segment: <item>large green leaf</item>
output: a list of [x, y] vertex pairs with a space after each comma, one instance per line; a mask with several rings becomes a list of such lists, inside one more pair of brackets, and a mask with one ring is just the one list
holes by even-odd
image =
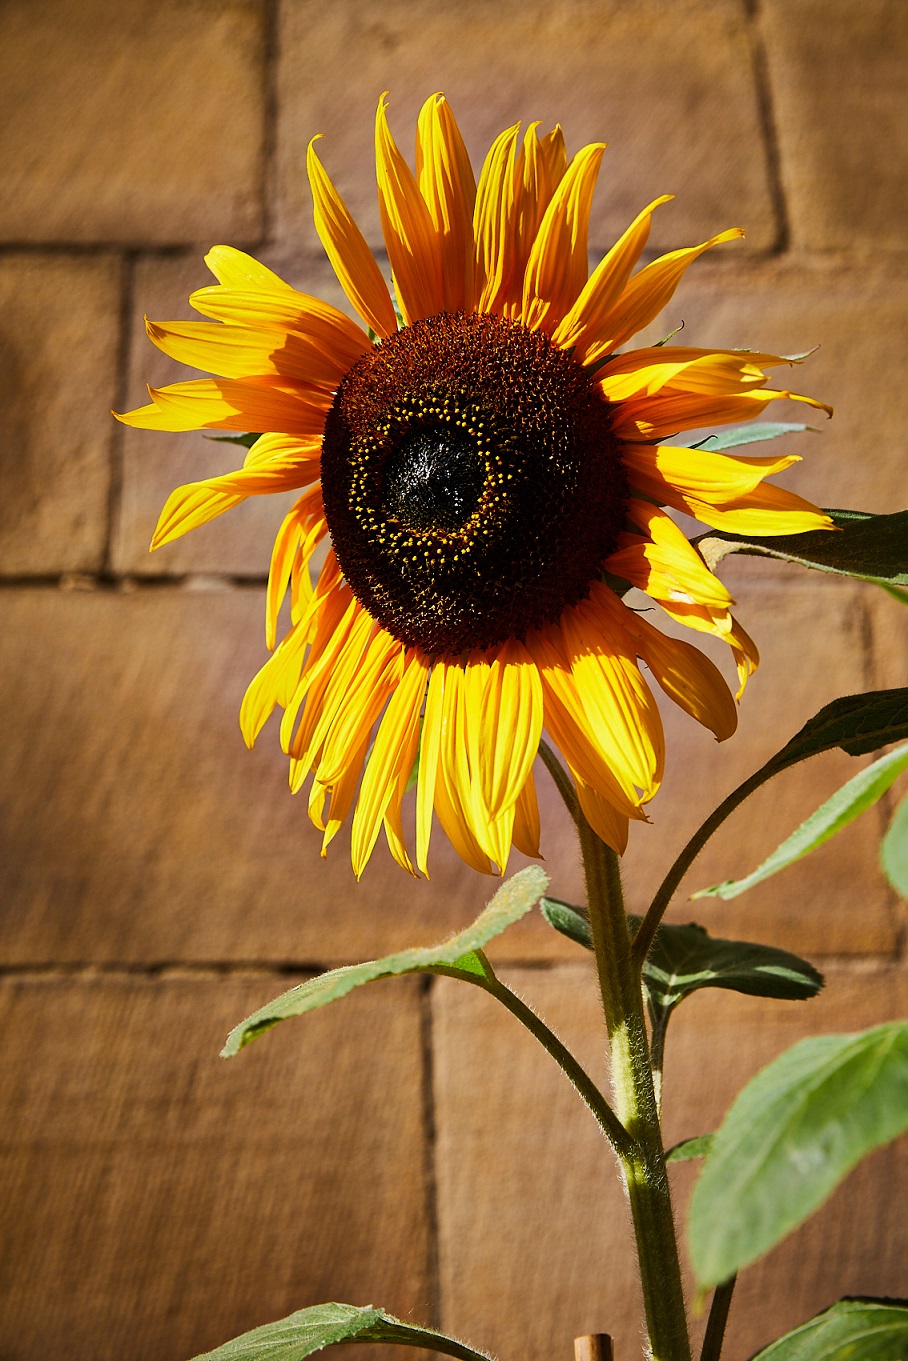
[[703, 927], [693, 923], [685, 925], [662, 924], [657, 931], [643, 968], [644, 981], [652, 1011], [668, 1012], [693, 992], [706, 987], [723, 988], [754, 996], [798, 1000], [813, 997], [823, 986], [823, 976], [809, 963], [786, 951], [762, 944], [711, 937]]
[[[711, 937], [703, 927], [696, 924], [679, 925], [663, 923], [658, 929], [643, 968], [643, 981], [653, 1021], [672, 1010], [683, 998], [704, 987], [719, 987], [750, 995], [797, 1000], [813, 997], [823, 985], [822, 975], [809, 963], [786, 951], [762, 944]], [[588, 949], [593, 949], [589, 919], [583, 911], [566, 903], [547, 897], [540, 902], [541, 912], [553, 927]], [[639, 927], [641, 919], [631, 915], [628, 920], [632, 936]]]
[[766, 765], [765, 771], [775, 773], [811, 756], [839, 747], [851, 755], [863, 755], [894, 742], [908, 739], [908, 688], [902, 687], [841, 697], [822, 707]]
[[892, 885], [903, 897], [908, 898], [908, 798], [904, 798], [898, 807], [881, 845], [880, 852], [881, 864], [884, 872]]
[[734, 553], [773, 557], [825, 572], [855, 577], [887, 586], [908, 586], [908, 510], [882, 515], [833, 509], [826, 511], [839, 531], [818, 530], [800, 534], [768, 537], [750, 536], [712, 531], [696, 540], [697, 548], [712, 571], [727, 554]]
[[769, 1250], [820, 1206], [843, 1178], [869, 1151], [892, 1140], [908, 1126], [908, 1022], [893, 1022], [857, 1034], [821, 1036], [802, 1040], [763, 1070], [742, 1090], [716, 1134], [692, 1199], [689, 1222], [691, 1256], [700, 1286], [704, 1289], [724, 1281]]
[[337, 968], [299, 985], [259, 1009], [232, 1030], [222, 1051], [222, 1057], [229, 1057], [282, 1020], [311, 1011], [340, 998], [359, 986], [383, 977], [419, 972], [456, 974], [462, 977], [485, 976], [489, 967], [479, 952], [485, 944], [527, 913], [540, 898], [548, 884], [548, 876], [536, 865], [520, 871], [502, 885], [474, 923], [442, 944], [433, 947], [411, 948], [374, 961]]
[[908, 744], [886, 754], [850, 780], [816, 810], [791, 836], [787, 838], [751, 873], [737, 880], [727, 880], [693, 894], [693, 898], [708, 897], [733, 898], [799, 860], [823, 844], [862, 813], [875, 804], [908, 766]]
[[298, 1361], [332, 1344], [372, 1342], [409, 1345], [441, 1352], [465, 1361], [488, 1361], [488, 1354], [479, 1352], [452, 1338], [432, 1330], [405, 1323], [379, 1309], [334, 1303], [326, 1303], [298, 1311], [284, 1319], [257, 1328], [197, 1357], [193, 1361]]
[[752, 1361], [904, 1361], [908, 1354], [908, 1307], [901, 1301], [849, 1298], [842, 1300], [758, 1353]]

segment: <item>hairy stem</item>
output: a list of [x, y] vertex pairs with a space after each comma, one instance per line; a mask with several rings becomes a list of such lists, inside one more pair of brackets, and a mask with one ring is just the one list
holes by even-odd
[[582, 818], [580, 832], [595, 956], [610, 1046], [615, 1112], [634, 1143], [630, 1154], [620, 1156], [634, 1224], [647, 1325], [653, 1361], [690, 1361], [691, 1357], [676, 1236], [647, 1039], [639, 966], [634, 961], [616, 856]]

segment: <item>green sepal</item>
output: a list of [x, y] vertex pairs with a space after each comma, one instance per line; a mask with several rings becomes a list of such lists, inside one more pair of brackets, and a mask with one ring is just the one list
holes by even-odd
[[721, 560], [730, 553], [772, 557], [820, 571], [858, 578], [891, 588], [908, 585], [908, 563], [905, 558], [908, 541], [908, 510], [885, 515], [875, 515], [857, 511], [830, 509], [825, 511], [839, 532], [820, 529], [799, 534], [765, 537], [743, 535], [713, 530], [695, 540], [695, 545], [709, 568], [714, 571]]
[[728, 901], [806, 856], [876, 803], [908, 766], [908, 745], [903, 745], [886, 754], [851, 779], [828, 799], [787, 838], [751, 873], [737, 880], [727, 880], [694, 893], [693, 898], [718, 897]]
[[708, 452], [715, 452], [759, 442], [767, 442], [786, 434], [802, 433], [807, 431], [818, 432], [816, 427], [800, 423], [765, 422], [748, 425], [729, 427], [692, 443], [681, 439], [671, 441], [679, 447], [702, 448]]
[[458, 1358], [462, 1361], [488, 1361], [488, 1355], [437, 1331], [406, 1323], [372, 1306], [359, 1307], [336, 1303], [327, 1303], [300, 1310], [281, 1320], [261, 1326], [236, 1338], [209, 1352], [197, 1356], [193, 1361], [298, 1361], [328, 1346], [336, 1344], [372, 1342], [412, 1346], [431, 1350]]
[[892, 886], [903, 897], [908, 898], [908, 796], [899, 805], [881, 844], [880, 851], [881, 867]]
[[751, 1361], [903, 1361], [908, 1355], [908, 1301], [849, 1297], [843, 1299], [759, 1352]]
[[261, 433], [243, 433], [245, 434], [225, 435], [206, 435], [206, 438], [214, 442], [223, 442], [241, 446], [249, 450], [261, 437]]
[[480, 975], [486, 978], [495, 978], [481, 950], [483, 946], [528, 912], [540, 898], [548, 884], [548, 876], [536, 865], [520, 871], [502, 885], [473, 924], [441, 944], [433, 947], [415, 947], [369, 962], [337, 968], [301, 984], [260, 1008], [231, 1031], [221, 1057], [231, 1057], [257, 1037], [283, 1020], [309, 1012], [340, 998], [363, 984], [385, 977], [415, 973], [435, 973], [459, 976]]
[[815, 1036], [801, 1041], [772, 1062], [743, 1088], [717, 1132], [693, 1195], [689, 1217], [689, 1243], [694, 1270], [701, 1290], [727, 1280], [742, 1268], [765, 1254], [816, 1210], [860, 1159], [908, 1129], [908, 1022], [890, 1022], [856, 1034]]

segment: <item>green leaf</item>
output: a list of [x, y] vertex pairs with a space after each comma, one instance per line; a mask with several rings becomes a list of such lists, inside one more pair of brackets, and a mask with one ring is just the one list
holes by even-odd
[[759, 1352], [753, 1361], [903, 1361], [908, 1355], [908, 1308], [903, 1301], [846, 1298]]
[[672, 441], [683, 447], [701, 447], [711, 452], [719, 451], [753, 443], [769, 441], [785, 434], [809, 431], [816, 433], [816, 427], [798, 423], [763, 422], [751, 425], [732, 427], [709, 435], [706, 439], [698, 440], [695, 446], [686, 444], [684, 440]]
[[908, 688], [903, 687], [843, 697], [831, 702], [818, 711], [770, 761], [764, 769], [776, 772], [811, 756], [839, 747], [852, 755], [863, 755], [894, 742], [908, 739]]
[[740, 553], [777, 558], [821, 571], [854, 577], [890, 587], [908, 586], [908, 561], [905, 554], [908, 541], [908, 510], [886, 515], [874, 515], [857, 511], [826, 510], [839, 532], [817, 530], [799, 534], [768, 537], [750, 536], [713, 531], [695, 540], [697, 548], [711, 570], [729, 553]]
[[898, 807], [881, 845], [880, 854], [882, 868], [893, 887], [904, 897], [908, 898], [908, 798], [904, 798]]
[[481, 953], [481, 947], [527, 913], [540, 898], [548, 884], [548, 876], [536, 865], [522, 870], [503, 884], [473, 924], [444, 943], [433, 947], [411, 948], [374, 961], [337, 968], [299, 985], [259, 1009], [230, 1032], [221, 1056], [231, 1057], [254, 1039], [284, 1019], [304, 1014], [340, 998], [359, 986], [380, 978], [417, 972], [443, 973], [463, 977], [472, 975], [491, 976], [491, 970]]
[[198, 1357], [193, 1361], [299, 1361], [331, 1344], [373, 1342], [408, 1345], [432, 1350], [468, 1361], [488, 1361], [488, 1354], [479, 1352], [446, 1335], [403, 1322], [379, 1309], [334, 1303], [327, 1303], [300, 1310], [284, 1319], [258, 1327]]
[[908, 1022], [892, 1022], [858, 1034], [821, 1036], [802, 1040], [759, 1073], [739, 1095], [717, 1133], [694, 1192], [689, 1217], [689, 1240], [693, 1264], [701, 1290], [725, 1281], [744, 1266], [762, 1256], [817, 1209], [852, 1168], [872, 1150], [896, 1138], [908, 1125]]
[[690, 994], [705, 987], [717, 987], [755, 996], [797, 1000], [811, 998], [823, 987], [823, 976], [809, 963], [788, 952], [762, 944], [711, 937], [704, 928], [696, 924], [679, 925], [663, 923], [658, 929], [643, 968], [643, 977], [652, 1012], [668, 1012]]
[[715, 1136], [711, 1133], [692, 1137], [675, 1145], [666, 1152], [665, 1158], [668, 1163], [687, 1161], [705, 1157], [709, 1152]]
[[[823, 986], [823, 977], [812, 965], [789, 952], [762, 944], [710, 937], [705, 928], [693, 923], [682, 925], [661, 923], [643, 967], [643, 982], [651, 1012], [655, 1016], [670, 1011], [686, 996], [704, 987], [719, 987], [751, 995], [796, 1000], [813, 997]], [[560, 900], [547, 897], [539, 902], [543, 916], [556, 930], [588, 949], [593, 948], [590, 924], [585, 912]], [[629, 914], [628, 923], [632, 937], [640, 926], [641, 918]]]
[[751, 873], [737, 880], [728, 880], [692, 894], [694, 898], [708, 897], [733, 898], [799, 860], [823, 844], [867, 809], [874, 805], [908, 766], [908, 744], [885, 755], [850, 780], [818, 809], [764, 861]]

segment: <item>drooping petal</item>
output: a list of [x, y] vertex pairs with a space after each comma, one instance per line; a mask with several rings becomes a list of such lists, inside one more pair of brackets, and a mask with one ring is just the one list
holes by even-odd
[[644, 801], [652, 797], [661, 782], [664, 765], [664, 735], [658, 709], [637, 665], [635, 648], [613, 604], [618, 605], [617, 598], [606, 588], [596, 592], [594, 582], [589, 599], [564, 611], [561, 622], [575, 683], [583, 696], [587, 716], [610, 760], [612, 767], [626, 782], [640, 790]]
[[419, 650], [411, 649], [406, 656], [400, 681], [389, 701], [378, 728], [373, 749], [368, 761], [353, 821], [351, 846], [354, 872], [359, 878], [370, 857], [387, 811], [395, 796], [398, 811], [400, 804], [401, 784], [405, 785], [416, 757], [420, 731], [420, 714], [428, 680], [429, 660]]
[[718, 577], [712, 574], [680, 529], [665, 512], [647, 502], [632, 500], [628, 506], [628, 517], [645, 531], [646, 538], [624, 533], [619, 539], [620, 547], [605, 562], [605, 569], [629, 581], [656, 599], [682, 603], [707, 604], [724, 610], [734, 601]]
[[627, 816], [614, 807], [612, 803], [596, 789], [588, 785], [572, 770], [572, 775], [583, 814], [600, 839], [620, 855], [624, 854], [628, 842], [629, 821]]
[[313, 138], [307, 150], [307, 170], [313, 202], [315, 228], [342, 288], [358, 313], [378, 336], [385, 337], [397, 330], [397, 321], [391, 299], [377, 263], [363, 236], [319, 160], [314, 144], [319, 138]]
[[355, 666], [350, 667], [331, 721], [318, 744], [322, 752], [319, 764], [319, 778], [331, 786], [340, 778], [346, 767], [349, 753], [368, 737], [376, 721], [399, 682], [403, 661], [403, 645], [375, 626]]
[[407, 325], [444, 309], [444, 290], [433, 222], [412, 172], [397, 147], [388, 127], [386, 98], [384, 94], [378, 104], [375, 129], [375, 145], [379, 203], [383, 233], [396, 285], [399, 306]]
[[307, 561], [315, 547], [327, 531], [321, 498], [321, 488], [312, 488], [309, 494], [299, 499], [288, 513], [278, 530], [272, 552], [266, 595], [266, 645], [272, 650], [275, 644], [278, 616], [297, 555], [302, 551], [303, 559]]
[[719, 741], [726, 740], [737, 728], [737, 713], [732, 695], [718, 668], [697, 648], [681, 640], [666, 636], [641, 615], [628, 611], [630, 618], [628, 629], [634, 639], [639, 656], [646, 662], [653, 676], [666, 695], [700, 723], [711, 730]]
[[471, 310], [474, 302], [474, 246], [472, 222], [476, 193], [475, 180], [467, 151], [447, 101], [441, 95], [434, 95], [422, 106], [417, 125], [417, 178], [419, 190], [427, 206], [435, 231], [435, 248], [440, 262], [443, 300], [442, 311]]
[[446, 666], [444, 662], [439, 660], [431, 669], [426, 695], [422, 733], [419, 755], [417, 787], [416, 836], [416, 859], [418, 868], [423, 874], [427, 874], [427, 860], [434, 803], [438, 779], [438, 770], [444, 718], [444, 693]]
[[587, 278], [588, 266], [588, 225], [593, 193], [606, 144], [593, 144], [582, 149], [572, 160], [547, 209], [532, 247], [525, 274], [521, 320], [531, 329], [542, 328], [551, 332], [574, 305]]
[[520, 853], [532, 858], [538, 858], [540, 854], [540, 841], [541, 829], [538, 803], [532, 767], [517, 799], [514, 810], [513, 842], [515, 847]]

